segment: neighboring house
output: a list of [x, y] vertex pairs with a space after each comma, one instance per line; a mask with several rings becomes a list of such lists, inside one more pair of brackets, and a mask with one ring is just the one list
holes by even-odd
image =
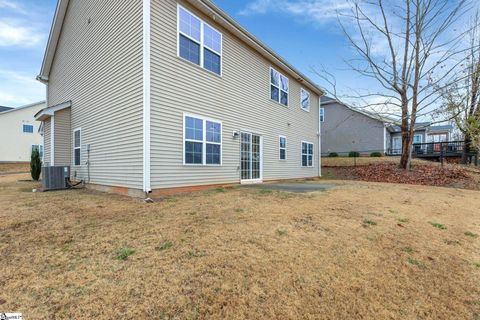
[[45, 107], [45, 102], [40, 102], [15, 108], [11, 108], [0, 113], [0, 162], [30, 162], [31, 152], [33, 148], [37, 149], [42, 155], [43, 151], [43, 140], [39, 130], [39, 123], [35, 120], [34, 116], [37, 112]]
[[[345, 105], [330, 97], [321, 97], [321, 137], [322, 135], [321, 151], [323, 155], [328, 155], [331, 153], [337, 153], [340, 155], [346, 155], [353, 150], [362, 153], [360, 154], [368, 155], [374, 152], [379, 152], [383, 154], [400, 154], [402, 146], [401, 131], [395, 120], [384, 117]], [[451, 133], [454, 128], [450, 125], [432, 125], [428, 122], [424, 122], [415, 124], [414, 144], [449, 141]], [[414, 149], [423, 148], [423, 146], [414, 145]]]
[[37, 114], [37, 119], [43, 121], [45, 129], [45, 158], [49, 165], [70, 165], [73, 176], [95, 186], [116, 187], [103, 189], [134, 193], [204, 185], [259, 182], [269, 180], [319, 176], [319, 97], [322, 93], [321, 89], [249, 33], [208, 0], [173, 1], [59, 0], [39, 80], [47, 85], [48, 108]]

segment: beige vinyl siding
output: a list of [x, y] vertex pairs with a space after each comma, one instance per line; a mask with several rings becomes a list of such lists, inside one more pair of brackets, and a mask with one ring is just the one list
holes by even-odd
[[[172, 0], [152, 1], [152, 133], [151, 140], [152, 188], [162, 188], [194, 185], [236, 182], [240, 182], [240, 138], [233, 139], [232, 131], [244, 129], [263, 134], [263, 180], [318, 176], [318, 97], [311, 92], [310, 113], [300, 109], [300, 84], [289, 76], [290, 87], [288, 108], [270, 100], [270, 90], [269, 69], [272, 64], [237, 38], [184, 2], [179, 2], [186, 8], [223, 33], [223, 77], [218, 76], [177, 57], [177, 2]], [[223, 122], [223, 166], [183, 166], [183, 112], [219, 120]], [[314, 143], [314, 168], [301, 168], [301, 140]], [[278, 143], [279, 135], [287, 136], [287, 161], [280, 161]], [[287, 75], [280, 67], [272, 66], [280, 72]]]
[[50, 165], [51, 163], [51, 119], [49, 118], [43, 122], [44, 128], [43, 127], [44, 134], [43, 132], [44, 150], [43, 165]]
[[72, 175], [75, 171], [78, 179], [86, 179], [87, 169], [85, 164], [87, 143], [91, 146], [90, 168], [91, 174], [91, 183], [106, 185], [120, 186], [141, 189], [143, 181], [143, 142], [142, 49], [142, 0], [125, 1], [107, 0], [71, 0], [67, 12], [49, 78], [48, 93], [48, 105], [52, 106], [68, 101], [72, 101], [70, 134], [61, 137], [62, 143], [67, 141], [70, 145], [70, 161], [72, 161], [72, 137], [74, 128], [82, 128], [82, 166], [72, 168]]
[[59, 166], [66, 165], [71, 165], [72, 153], [72, 141], [71, 118], [71, 110], [72, 109], [68, 108], [55, 112], [54, 126], [55, 124], [54, 139], [55, 147], [54, 149], [55, 153], [54, 164]]

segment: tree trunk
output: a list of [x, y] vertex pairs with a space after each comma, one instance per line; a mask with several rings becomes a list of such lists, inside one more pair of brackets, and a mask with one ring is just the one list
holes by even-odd
[[471, 146], [472, 140], [469, 134], [465, 134], [463, 150], [462, 154], [462, 158], [461, 163], [463, 164], [467, 164], [468, 162], [468, 155], [471, 151]]

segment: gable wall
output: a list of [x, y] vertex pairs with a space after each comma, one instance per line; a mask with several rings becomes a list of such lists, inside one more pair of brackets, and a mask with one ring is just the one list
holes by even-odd
[[[63, 144], [69, 144], [71, 150], [73, 129], [82, 128], [82, 166], [72, 167], [72, 174], [76, 174], [78, 179], [86, 179], [87, 174], [86, 157], [86, 145], [90, 143], [91, 149], [90, 164], [91, 178], [90, 182], [96, 184], [119, 186], [141, 189], [143, 182], [143, 125], [142, 38], [142, 0], [119, 1], [115, 0], [70, 0], [59, 42], [49, 78], [48, 93], [48, 107], [71, 100], [71, 124], [66, 132], [54, 139], [61, 139]], [[62, 159], [71, 163], [73, 157]]]

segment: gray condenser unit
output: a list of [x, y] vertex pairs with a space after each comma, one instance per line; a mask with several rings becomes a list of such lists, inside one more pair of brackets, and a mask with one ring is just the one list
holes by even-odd
[[43, 191], [57, 190], [61, 190], [69, 188], [70, 172], [70, 166], [48, 166], [42, 168], [42, 181]]

